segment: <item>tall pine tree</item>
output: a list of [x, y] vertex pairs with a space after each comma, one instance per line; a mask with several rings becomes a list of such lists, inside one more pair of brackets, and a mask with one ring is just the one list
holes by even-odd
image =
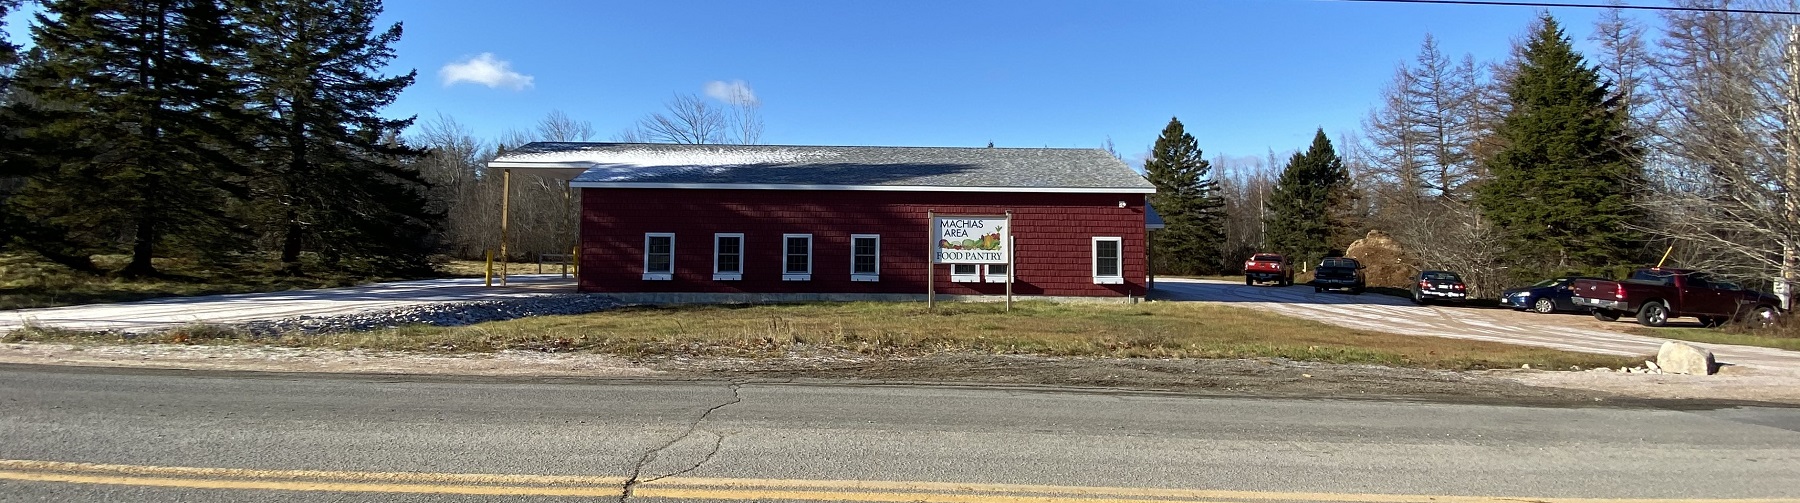
[[231, 198], [233, 162], [223, 140], [231, 135], [220, 118], [238, 89], [218, 62], [226, 52], [230, 23], [223, 7], [215, 0], [44, 0], [32, 31], [38, 56], [20, 70], [16, 87], [23, 101], [31, 102], [31, 124], [22, 132], [38, 149], [40, 167], [19, 194], [8, 199], [9, 206], [33, 226], [23, 241], [53, 259], [82, 268], [91, 268], [87, 254], [111, 250], [121, 235], [132, 260], [122, 273], [132, 276], [156, 274], [151, 258], [169, 246], [192, 251], [218, 251], [216, 244], [232, 227], [219, 210]]
[[1313, 264], [1333, 250], [1332, 238], [1352, 223], [1344, 221], [1345, 207], [1351, 200], [1351, 181], [1348, 171], [1323, 130], [1319, 129], [1307, 151], [1293, 155], [1279, 179], [1270, 199], [1271, 214], [1267, 223], [1267, 241], [1272, 248], [1298, 263]]
[[267, 145], [255, 160], [254, 186], [266, 205], [256, 211], [280, 244], [280, 259], [290, 272], [298, 272], [302, 250], [318, 251], [328, 265], [345, 266], [340, 259], [350, 258], [378, 273], [417, 273], [429, 267], [425, 257], [432, 251], [442, 219], [441, 210], [428, 209], [428, 185], [412, 161], [423, 154], [394, 139], [414, 118], [390, 119], [378, 115], [415, 79], [416, 71], [391, 77], [379, 73], [395, 55], [392, 47], [402, 35], [400, 23], [376, 33], [374, 23], [382, 9], [380, 0], [236, 0], [248, 42], [242, 79], [249, 84], [249, 107], [259, 116], [254, 129]]
[[1593, 68], [1573, 48], [1557, 22], [1546, 14], [1528, 39], [1507, 90], [1511, 109], [1496, 132], [1504, 146], [1490, 162], [1491, 178], [1479, 188], [1477, 200], [1482, 213], [1506, 235], [1507, 260], [1519, 278], [1633, 262], [1641, 258], [1643, 238], [1629, 227], [1640, 219], [1631, 194], [1641, 185], [1642, 171], [1623, 105]]
[[1203, 158], [1196, 139], [1185, 131], [1183, 124], [1176, 118], [1172, 118], [1155, 143], [1150, 157], [1145, 164], [1146, 177], [1157, 189], [1150, 199], [1151, 204], [1164, 219], [1166, 227], [1155, 235], [1154, 255], [1159, 263], [1152, 265], [1162, 274], [1217, 274], [1223, 270], [1224, 215], [1224, 200], [1216, 180], [1211, 177], [1211, 164]]

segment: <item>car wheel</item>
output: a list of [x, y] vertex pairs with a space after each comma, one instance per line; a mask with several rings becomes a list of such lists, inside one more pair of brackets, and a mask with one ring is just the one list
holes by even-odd
[[1779, 311], [1770, 306], [1762, 305], [1755, 308], [1750, 314], [1746, 321], [1751, 326], [1757, 328], [1765, 328], [1773, 325], [1779, 322], [1780, 315]]
[[1254, 286], [1255, 282], [1254, 281], [1251, 277], [1246, 277], [1245, 281], [1245, 285], [1248, 286]]
[[1637, 317], [1639, 324], [1649, 327], [1660, 327], [1665, 326], [1668, 320], [1669, 314], [1667, 307], [1660, 302], [1651, 302], [1643, 305], [1638, 312]]
[[1359, 295], [1364, 292], [1364, 288], [1360, 287], [1353, 287], [1348, 291], [1353, 295]]
[[1421, 305], [1425, 305], [1427, 303], [1419, 291], [1415, 290], [1412, 293], [1412, 299], [1415, 304]]
[[1532, 309], [1536, 312], [1542, 314], [1549, 314], [1553, 313], [1555, 309], [1554, 302], [1548, 298], [1538, 298], [1532, 305]]
[[1315, 287], [1315, 293], [1322, 293], [1324, 289], [1321, 287]]
[[1595, 309], [1592, 312], [1593, 317], [1599, 321], [1610, 322], [1615, 321], [1619, 319], [1619, 314], [1608, 310]]

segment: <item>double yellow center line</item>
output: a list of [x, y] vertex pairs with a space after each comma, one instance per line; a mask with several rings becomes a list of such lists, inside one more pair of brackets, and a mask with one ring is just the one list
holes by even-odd
[[[777, 500], [853, 502], [1008, 503], [1082, 503], [1107, 502], [1130, 503], [1307, 501], [1359, 503], [1516, 503], [1523, 501], [1551, 503], [1800, 503], [1797, 499], [1605, 499], [1320, 493], [925, 482], [672, 477], [635, 484], [632, 498], [713, 501], [760, 501]], [[384, 493], [619, 498], [626, 481], [624, 477], [496, 474], [279, 470], [102, 464], [0, 459], [0, 481], [109, 485], [190, 489]]]

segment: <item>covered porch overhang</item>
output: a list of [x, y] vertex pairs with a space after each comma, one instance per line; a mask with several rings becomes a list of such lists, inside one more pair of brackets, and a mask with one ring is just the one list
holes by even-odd
[[[560, 181], [563, 194], [565, 212], [573, 211], [571, 181], [592, 167], [592, 162], [530, 162], [497, 160], [486, 163], [484, 167], [490, 171], [499, 170], [502, 175], [502, 192], [500, 214], [500, 236], [498, 248], [500, 267], [498, 277], [500, 286], [507, 286], [510, 232], [511, 194], [511, 178], [514, 170]], [[577, 234], [574, 247], [570, 251], [570, 261], [579, 277], [579, 220], [577, 216], [576, 223]], [[486, 285], [493, 286], [494, 275], [490, 266]]]

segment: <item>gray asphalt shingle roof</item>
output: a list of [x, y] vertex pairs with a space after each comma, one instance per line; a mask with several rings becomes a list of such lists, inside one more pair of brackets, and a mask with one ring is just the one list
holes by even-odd
[[1100, 149], [819, 146], [699, 145], [606, 143], [538, 142], [509, 150], [488, 164], [490, 168], [586, 168], [571, 184], [576, 187], [645, 187], [700, 188], [712, 186], [830, 188], [982, 190], [986, 189], [1151, 193], [1154, 187], [1124, 163]]

